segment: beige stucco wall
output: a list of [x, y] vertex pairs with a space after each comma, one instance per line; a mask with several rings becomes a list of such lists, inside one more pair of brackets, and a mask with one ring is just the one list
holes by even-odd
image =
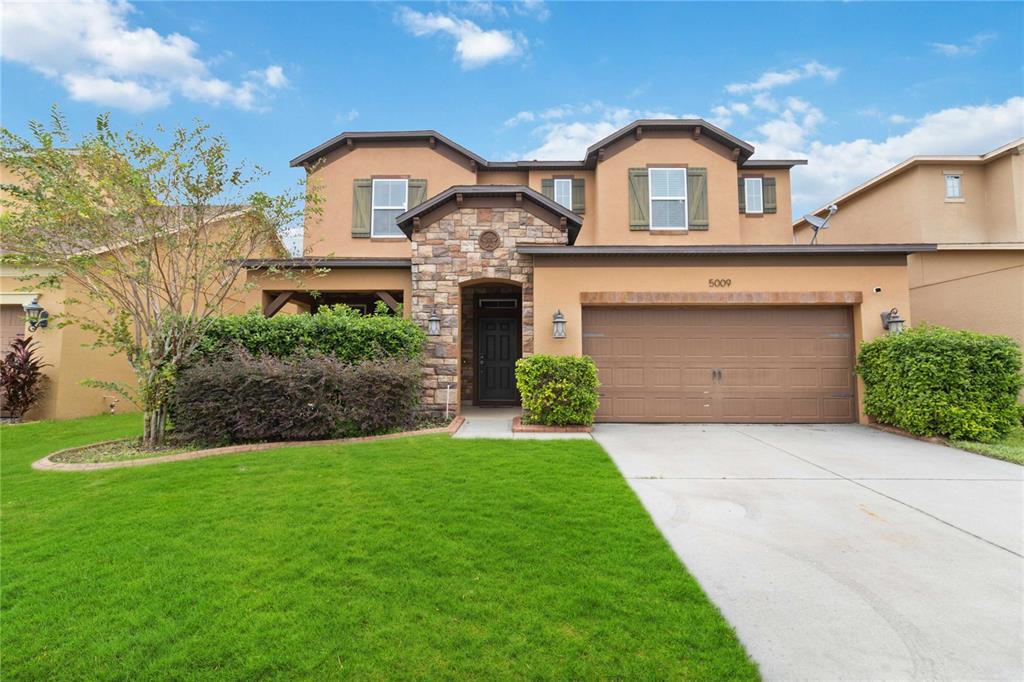
[[[885, 333], [881, 324], [881, 313], [895, 307], [902, 312], [910, 310], [906, 263], [903, 256], [725, 257], [673, 258], [586, 258], [578, 257], [541, 257], [536, 259], [534, 275], [536, 332], [534, 350], [541, 353], [578, 355], [582, 353], [582, 307], [580, 296], [582, 292], [780, 292], [849, 291], [862, 293], [862, 302], [852, 306], [855, 341], [869, 340]], [[550, 319], [560, 309], [567, 319], [567, 338], [552, 338]], [[732, 285], [725, 289], [710, 289], [708, 279], [731, 279]], [[858, 381], [858, 400], [862, 401], [863, 387]], [[860, 404], [860, 421], [867, 421]]]
[[532, 169], [529, 173], [528, 186], [541, 193], [543, 180], [551, 178], [580, 178], [584, 180], [584, 211], [581, 216], [583, 220], [576, 244], [581, 245], [590, 245], [596, 243], [599, 218], [597, 208], [597, 194], [596, 177], [594, 172], [581, 170], [563, 171], [544, 170]]
[[[839, 210], [830, 220], [828, 229], [820, 233], [818, 242], [824, 244], [857, 243], [957, 243], [1024, 242], [1024, 156], [1009, 154], [986, 163], [972, 162], [921, 162], [838, 204]], [[959, 171], [962, 175], [962, 201], [946, 200], [944, 171]], [[809, 227], [803, 224], [796, 228], [795, 241], [799, 243], [809, 242], [812, 234]]]
[[426, 144], [405, 143], [401, 145], [381, 143], [359, 142], [353, 149], [341, 148], [330, 153], [311, 171], [310, 180], [323, 197], [321, 216], [312, 215], [306, 218], [304, 249], [307, 255], [350, 257], [409, 257], [412, 247], [405, 237], [380, 239], [376, 238], [353, 238], [351, 234], [353, 187], [354, 179], [389, 176], [427, 179], [427, 197], [433, 196], [453, 185], [476, 184], [476, 175], [466, 158], [439, 144], [433, 150]]
[[[740, 171], [729, 150], [705, 137], [694, 140], [691, 136], [651, 131], [638, 140], [627, 138], [610, 146], [595, 172], [596, 206], [596, 225], [588, 225], [588, 243], [616, 245], [629, 244], [661, 245], [670, 244], [780, 244], [792, 242], [789, 174], [787, 170]], [[653, 167], [661, 164], [706, 167], [708, 173], [709, 230], [691, 232], [630, 231], [628, 211], [628, 172], [630, 168]], [[778, 208], [776, 213], [755, 217], [739, 214], [738, 177], [742, 175], [776, 177]]]
[[916, 321], [986, 333], [1009, 335], [1024, 344], [1024, 249], [1011, 251], [967, 251], [947, 250], [912, 255], [909, 260], [910, 305]]

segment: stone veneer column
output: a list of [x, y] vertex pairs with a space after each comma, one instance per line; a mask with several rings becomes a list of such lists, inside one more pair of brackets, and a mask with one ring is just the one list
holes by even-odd
[[[525, 357], [533, 352], [534, 327], [533, 314], [533, 257], [518, 254], [515, 244], [566, 244], [566, 233], [521, 208], [461, 208], [412, 233], [412, 319], [424, 329], [434, 308], [441, 319], [441, 336], [428, 337], [424, 355], [423, 401], [424, 409], [443, 414], [448, 386], [451, 414], [457, 409], [460, 399], [459, 375], [461, 285], [480, 280], [503, 280], [519, 283], [522, 293], [522, 350]], [[495, 232], [501, 241], [492, 252], [480, 247], [480, 236], [489, 230]]]

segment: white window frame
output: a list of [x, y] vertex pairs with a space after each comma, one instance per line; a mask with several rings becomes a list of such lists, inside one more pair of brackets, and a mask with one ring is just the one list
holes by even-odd
[[[653, 167], [648, 169], [648, 183], [649, 205], [648, 209], [649, 223], [649, 229], [652, 231], [665, 230], [688, 230], [688, 204], [687, 189], [688, 185], [687, 168], [669, 167]], [[683, 226], [656, 227], [653, 224], [653, 205], [655, 201], [681, 201], [683, 202]], [[653, 191], [652, 172], [657, 171], [668, 171], [682, 171], [683, 175], [682, 182], [682, 190], [683, 192], [681, 196], [673, 196], [653, 197]]]
[[[377, 234], [375, 216], [378, 209], [392, 210], [399, 209], [403, 212], [408, 209], [409, 180], [406, 178], [374, 178], [372, 181], [371, 204], [371, 238], [392, 239], [405, 239], [405, 236], [401, 234]], [[378, 182], [395, 182], [398, 181], [404, 183], [405, 189], [405, 198], [402, 205], [377, 205], [377, 199], [378, 194], [376, 190]]]
[[[570, 178], [553, 178], [553, 198], [556, 203], [558, 203], [570, 211], [572, 210], [572, 184], [573, 180]], [[559, 194], [558, 189], [560, 185], [568, 185], [568, 192], [567, 196], [568, 200], [568, 204], [563, 204], [557, 200]]]
[[[763, 215], [764, 209], [763, 178], [757, 177], [744, 177], [744, 188], [745, 214], [758, 215]], [[753, 210], [751, 206], [750, 199], [751, 194], [748, 188], [756, 182], [758, 189], [754, 194], [760, 198], [760, 204], [757, 210]]]
[[[944, 171], [943, 175], [944, 183], [944, 190], [945, 200], [949, 202], [961, 202], [964, 200], [963, 185], [963, 173], [959, 171]], [[949, 179], [954, 176], [957, 180], [957, 186], [958, 194], [954, 195], [949, 195]]]

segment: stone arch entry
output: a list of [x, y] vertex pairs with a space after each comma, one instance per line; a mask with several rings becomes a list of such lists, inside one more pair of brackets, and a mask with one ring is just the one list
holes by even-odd
[[519, 398], [515, 385], [514, 362], [524, 354], [523, 317], [523, 284], [512, 280], [485, 278], [460, 283], [460, 398], [463, 405], [493, 406], [518, 404]]

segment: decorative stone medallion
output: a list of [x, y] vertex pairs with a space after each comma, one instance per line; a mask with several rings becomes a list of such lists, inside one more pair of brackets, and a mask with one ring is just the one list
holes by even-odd
[[481, 249], [490, 252], [492, 252], [501, 246], [501, 239], [497, 232], [491, 230], [487, 230], [480, 234], [478, 240], [478, 244]]

